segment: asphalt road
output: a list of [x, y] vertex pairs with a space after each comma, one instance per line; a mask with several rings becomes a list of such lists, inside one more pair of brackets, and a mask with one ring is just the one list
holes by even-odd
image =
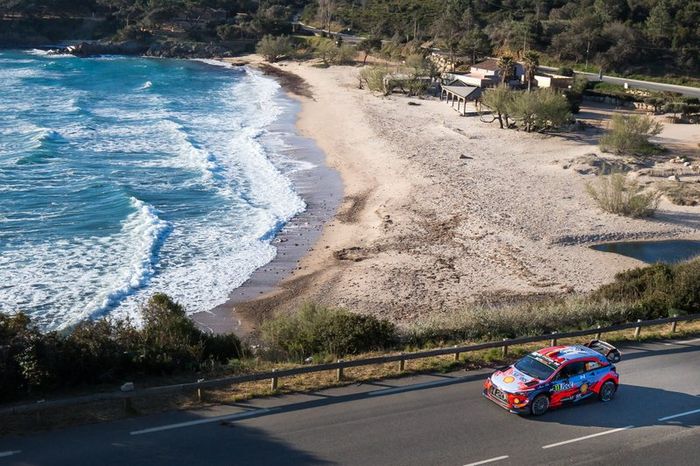
[[[654, 91], [676, 92], [689, 97], [700, 97], [700, 88], [694, 87], [660, 83], [609, 76], [604, 75], [601, 81], [619, 85], [627, 83], [630, 88], [644, 89]], [[599, 74], [595, 73], [582, 72], [576, 71], [575, 74], [583, 76], [592, 81], [599, 81]], [[559, 68], [540, 66], [542, 70], [550, 72], [556, 72]]]
[[414, 377], [334, 389], [311, 394], [275, 397], [229, 406], [219, 406], [197, 411], [169, 413], [31, 435], [0, 438], [0, 464], [27, 465], [197, 465], [347, 464], [368, 465], [573, 464], [700, 465], [700, 339], [623, 347], [624, 359], [618, 366], [622, 383], [616, 398], [609, 403], [593, 401], [577, 406], [552, 411], [537, 419], [512, 415], [481, 396], [481, 383], [488, 371], [464, 372]]

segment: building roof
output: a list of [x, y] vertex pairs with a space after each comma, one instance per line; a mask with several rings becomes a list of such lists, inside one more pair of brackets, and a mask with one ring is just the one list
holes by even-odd
[[481, 88], [473, 86], [465, 85], [460, 86], [442, 86], [442, 89], [446, 90], [451, 93], [460, 97], [467, 99]]
[[491, 71], [498, 71], [499, 69], [498, 64], [498, 60], [497, 59], [489, 58], [473, 65], [476, 68], [483, 69]]

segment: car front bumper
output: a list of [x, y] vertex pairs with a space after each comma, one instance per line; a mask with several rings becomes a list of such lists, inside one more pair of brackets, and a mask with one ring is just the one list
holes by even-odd
[[515, 414], [525, 414], [529, 413], [529, 406], [517, 407], [490, 394], [488, 388], [483, 388], [482, 395], [489, 400], [508, 411]]

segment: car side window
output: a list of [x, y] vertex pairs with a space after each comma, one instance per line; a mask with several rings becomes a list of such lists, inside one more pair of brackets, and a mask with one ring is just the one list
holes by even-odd
[[601, 367], [603, 365], [596, 361], [589, 361], [585, 363], [585, 372], [592, 371]]
[[566, 378], [575, 376], [581, 374], [585, 371], [585, 367], [583, 362], [572, 362], [564, 367], [560, 373], [562, 378]]

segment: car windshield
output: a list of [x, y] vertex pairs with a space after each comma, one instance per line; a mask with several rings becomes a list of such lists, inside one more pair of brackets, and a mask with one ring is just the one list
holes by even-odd
[[532, 355], [527, 355], [515, 363], [515, 368], [529, 376], [541, 380], [547, 379], [557, 369], [540, 360]]

